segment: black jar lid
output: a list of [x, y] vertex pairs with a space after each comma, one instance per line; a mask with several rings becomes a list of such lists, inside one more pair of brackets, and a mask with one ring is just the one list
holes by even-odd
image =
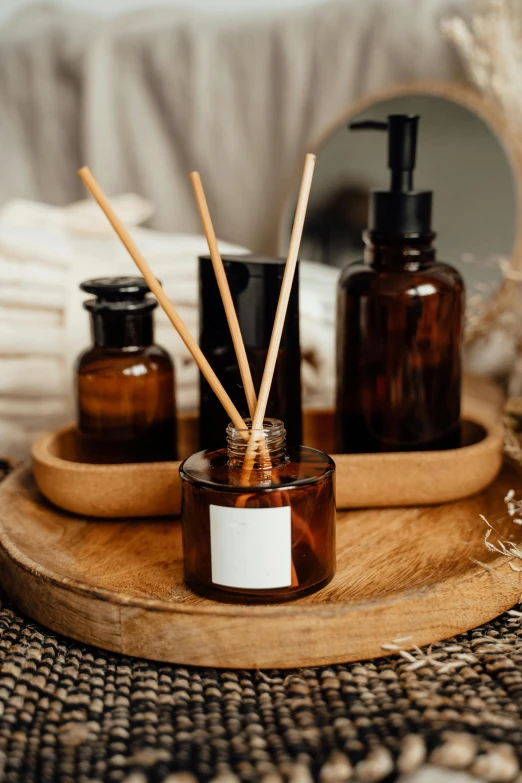
[[80, 289], [87, 293], [94, 294], [96, 298], [87, 300], [82, 304], [89, 312], [101, 312], [105, 311], [118, 312], [136, 311], [145, 312], [152, 311], [158, 304], [156, 300], [147, 296], [150, 290], [145, 280], [140, 277], [130, 277], [122, 276], [91, 279], [80, 284]]

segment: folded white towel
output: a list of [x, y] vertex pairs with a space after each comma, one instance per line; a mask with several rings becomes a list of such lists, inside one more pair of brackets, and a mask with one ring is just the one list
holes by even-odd
[[[52, 325], [48, 324], [37, 324], [29, 322], [24, 323], [16, 322], [8, 317], [2, 317], [1, 313], [7, 310], [0, 308], [0, 362], [2, 357], [8, 355], [18, 355], [57, 356], [61, 359], [64, 355], [66, 342], [64, 330], [61, 324]], [[33, 378], [30, 385], [34, 385]]]
[[11, 397], [7, 396], [0, 396], [0, 419], [4, 418], [15, 421], [20, 420], [30, 424], [40, 425], [50, 419], [59, 419], [70, 412], [71, 407], [70, 402], [70, 395], [59, 397], [39, 397], [35, 398]]
[[32, 356], [28, 355], [12, 356], [2, 355], [0, 359], [1, 370], [0, 375], [0, 395], [21, 396], [39, 399], [51, 396], [61, 396], [68, 392], [66, 371], [64, 358], [55, 356]]
[[0, 323], [3, 329], [4, 324], [8, 322], [25, 326], [31, 325], [34, 333], [35, 327], [60, 326], [62, 323], [61, 315], [59, 310], [45, 309], [41, 309], [33, 307], [26, 307], [6, 306], [0, 305]]
[[35, 308], [47, 308], [60, 312], [65, 308], [67, 299], [67, 286], [46, 287], [42, 286], [34, 288], [31, 284], [24, 286], [4, 284], [0, 279], [0, 305], [10, 305]]
[[59, 425], [51, 421], [49, 425], [42, 427], [41, 425], [36, 427], [7, 420], [2, 418], [0, 421], [0, 453], [14, 460], [22, 460], [27, 459], [30, 453], [30, 449], [31, 443], [47, 429], [51, 429]]

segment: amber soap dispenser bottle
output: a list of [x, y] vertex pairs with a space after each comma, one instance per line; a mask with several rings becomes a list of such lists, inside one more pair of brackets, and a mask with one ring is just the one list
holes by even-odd
[[388, 132], [388, 166], [391, 171], [390, 189], [372, 191], [364, 261], [352, 263], [342, 271], [338, 289], [337, 320], [337, 387], [336, 398], [338, 451], [346, 453], [388, 452], [456, 448], [460, 444], [461, 351], [464, 302], [464, 285], [459, 273], [449, 265], [437, 261], [433, 244], [435, 236], [431, 227], [432, 192], [414, 190], [413, 184], [419, 116], [390, 114], [385, 122], [364, 121], [350, 124], [352, 129], [370, 129]]

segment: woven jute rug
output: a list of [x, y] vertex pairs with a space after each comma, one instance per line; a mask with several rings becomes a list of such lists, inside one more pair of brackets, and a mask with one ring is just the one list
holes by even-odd
[[449, 769], [465, 769], [490, 781], [522, 781], [522, 628], [519, 612], [509, 613], [480, 628], [424, 650], [401, 654], [400, 648], [388, 657], [370, 662], [291, 671], [228, 671], [181, 667], [122, 657], [85, 646], [50, 632], [19, 614], [5, 599], [0, 599], [0, 780], [9, 783], [92, 783], [100, 781], [134, 783], [189, 783], [194, 780], [228, 782], [238, 781], [339, 783], [346, 780], [391, 781], [428, 761]]

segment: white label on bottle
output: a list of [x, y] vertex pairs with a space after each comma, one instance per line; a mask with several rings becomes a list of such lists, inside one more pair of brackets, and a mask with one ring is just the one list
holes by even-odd
[[291, 507], [281, 507], [256, 509], [225, 507], [210, 504], [211, 563], [213, 583], [224, 586], [249, 589], [264, 589], [286, 587], [291, 585]]

